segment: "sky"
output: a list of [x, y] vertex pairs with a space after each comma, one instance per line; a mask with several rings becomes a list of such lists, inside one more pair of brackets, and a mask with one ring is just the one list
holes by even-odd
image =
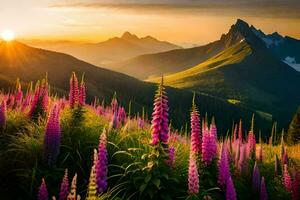
[[222, 33], [226, 33], [239, 17], [244, 20], [267, 33], [271, 33], [276, 31], [284, 35], [288, 35], [300, 39], [300, 0], [236, 0], [0, 0], [0, 31], [6, 29], [10, 29], [15, 32], [17, 39], [62, 40], [97, 42], [105, 40], [111, 37], [119, 36], [126, 31], [142, 36], [151, 35], [161, 40], [165, 40], [183, 45], [204, 44], [218, 39]]

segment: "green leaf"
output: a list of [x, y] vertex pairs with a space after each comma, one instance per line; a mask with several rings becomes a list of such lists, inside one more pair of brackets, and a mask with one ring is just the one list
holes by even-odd
[[146, 189], [147, 185], [148, 184], [142, 184], [139, 189], [139, 190], [141, 193]]
[[146, 184], [147, 183], [151, 180], [152, 176], [151, 174], [148, 174], [145, 179]]
[[152, 182], [158, 189], [160, 186], [160, 179], [153, 179]]

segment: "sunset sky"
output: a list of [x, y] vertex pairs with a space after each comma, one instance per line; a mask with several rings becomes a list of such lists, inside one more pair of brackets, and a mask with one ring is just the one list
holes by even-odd
[[300, 0], [255, 0], [251, 1], [241, 0], [128, 0], [16, 0], [0, 0], [0, 31], [6, 29], [10, 29], [14, 31], [17, 38], [22, 39], [61, 40], [72, 40], [96, 42], [104, 40], [110, 37], [119, 36], [126, 30], [141, 36], [151, 35], [162, 40], [167, 40], [181, 45], [188, 44], [203, 44], [219, 38], [221, 34], [227, 32], [231, 24], [235, 23], [237, 18], [241, 18], [268, 33], [276, 31], [284, 35], [289, 35], [293, 37], [300, 38]]

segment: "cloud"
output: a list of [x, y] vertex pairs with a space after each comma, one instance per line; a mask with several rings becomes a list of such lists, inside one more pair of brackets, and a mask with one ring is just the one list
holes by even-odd
[[[85, 1], [81, 0], [70, 3], [69, 1], [64, 3], [58, 2], [49, 5], [50, 8], [59, 9], [89, 10], [96, 9], [116, 9], [139, 14], [148, 14], [146, 13], [155, 14], [181, 14], [179, 13], [188, 14], [211, 14], [215, 15], [216, 14], [230, 16], [238, 14], [242, 16], [272, 17], [285, 18], [300, 18], [300, 0], [254, 0], [250, 1], [246, 0], [226, 0], [228, 1], [220, 0], [87, 0]], [[198, 12], [191, 13], [191, 11], [196, 11]]]

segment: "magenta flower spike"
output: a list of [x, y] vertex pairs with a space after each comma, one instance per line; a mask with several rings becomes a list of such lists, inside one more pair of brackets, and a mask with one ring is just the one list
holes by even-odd
[[204, 130], [202, 136], [202, 160], [206, 165], [210, 164], [211, 160], [211, 155], [210, 140], [210, 136], [208, 132], [207, 128], [202, 129]]
[[195, 94], [194, 94], [192, 106], [191, 119], [191, 149], [194, 153], [199, 154], [201, 154], [202, 150], [201, 132], [200, 125], [200, 119], [197, 107], [195, 103]]
[[111, 104], [111, 108], [113, 113], [117, 112], [118, 110], [118, 103], [116, 95], [116, 93], [115, 93], [112, 99]]
[[238, 128], [236, 123], [234, 126], [234, 127], [233, 135], [232, 140], [234, 144], [237, 138], [237, 134]]
[[107, 183], [108, 165], [108, 159], [107, 157], [108, 155], [106, 147], [106, 142], [107, 144], [106, 137], [106, 132], [104, 128], [102, 135], [101, 133], [99, 140], [98, 153], [96, 165], [96, 177], [97, 189], [98, 193], [100, 193], [104, 192], [107, 188]]
[[260, 187], [260, 200], [268, 200], [268, 196], [265, 183], [264, 177], [262, 177]]
[[69, 182], [68, 175], [68, 171], [66, 168], [64, 176], [61, 183], [60, 191], [59, 196], [59, 200], [65, 200], [67, 198], [69, 191]]
[[231, 177], [230, 175], [229, 177], [226, 184], [226, 200], [237, 200], [235, 188]]
[[188, 174], [188, 193], [191, 195], [197, 195], [199, 192], [199, 176], [197, 168], [196, 160], [195, 159], [192, 150], [190, 153], [189, 163]]
[[41, 92], [42, 100], [42, 106], [45, 112], [49, 111], [48, 110], [49, 101], [49, 97], [48, 84], [45, 84], [42, 89], [42, 94]]
[[126, 112], [124, 108], [122, 107], [121, 106], [118, 110], [118, 117], [119, 121], [121, 124], [125, 124], [126, 120]]
[[247, 150], [247, 155], [250, 156], [254, 154], [255, 157], [256, 151], [256, 143], [255, 136], [252, 130], [251, 130], [248, 135]]
[[226, 188], [226, 186], [229, 176], [230, 178], [230, 172], [228, 160], [228, 153], [226, 145], [223, 142], [221, 152], [221, 156], [218, 167], [218, 183], [223, 190], [227, 189]]
[[85, 105], [86, 101], [86, 88], [84, 80], [84, 76], [83, 74], [79, 90], [79, 105], [81, 105], [81, 106]]
[[247, 162], [246, 151], [246, 147], [245, 145], [241, 145], [240, 150], [240, 155], [238, 164], [238, 168], [240, 172], [241, 173], [245, 173], [247, 170]]
[[38, 105], [40, 98], [40, 94], [41, 88], [38, 82], [35, 89], [35, 92], [32, 100], [30, 109], [28, 114], [30, 118], [31, 117], [32, 117], [35, 111], [38, 106]]
[[152, 135], [152, 145], [156, 145], [159, 143], [166, 145], [168, 141], [168, 135], [169, 129], [168, 124], [169, 126], [168, 115], [169, 117], [168, 110], [169, 110], [168, 105], [168, 100], [163, 83], [163, 76], [161, 82], [162, 83], [160, 83], [156, 92], [154, 103], [154, 107], [153, 109], [151, 125]]
[[292, 192], [292, 180], [288, 171], [288, 169], [287, 164], [284, 164], [283, 179], [283, 184], [287, 192]]
[[39, 187], [38, 198], [36, 199], [41, 200], [48, 200], [48, 193], [46, 184], [44, 179], [43, 177], [42, 182], [40, 188]]
[[252, 188], [255, 192], [259, 192], [260, 188], [260, 183], [261, 181], [259, 169], [257, 165], [257, 162], [255, 162], [252, 175]]
[[69, 104], [71, 108], [74, 108], [77, 103], [78, 103], [79, 97], [78, 82], [75, 72], [73, 72], [70, 80], [70, 84], [69, 97]]
[[210, 145], [211, 153], [210, 157], [211, 155], [211, 160], [212, 160], [216, 157], [218, 152], [217, 151], [218, 146], [217, 139], [217, 129], [214, 121], [214, 117], [212, 120], [212, 125], [211, 123], [209, 131], [210, 137]]
[[7, 115], [7, 111], [6, 102], [7, 101], [3, 100], [0, 106], [0, 129], [4, 129], [6, 125]]
[[57, 158], [59, 154], [60, 149], [61, 131], [60, 126], [59, 109], [57, 105], [55, 104], [52, 109], [48, 117], [48, 119], [45, 132], [44, 141], [44, 158], [48, 165], [51, 165], [55, 163]]

